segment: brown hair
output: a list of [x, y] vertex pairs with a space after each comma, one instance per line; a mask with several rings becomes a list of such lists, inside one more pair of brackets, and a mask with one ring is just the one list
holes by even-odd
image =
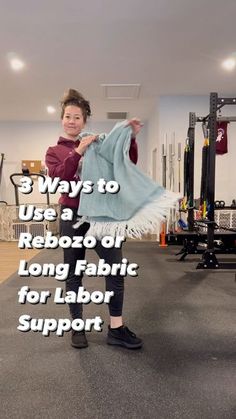
[[63, 118], [65, 111], [66, 106], [72, 105], [80, 108], [82, 112], [85, 123], [87, 119], [87, 117], [91, 116], [91, 111], [89, 102], [85, 99], [81, 93], [74, 89], [69, 89], [64, 95], [62, 100], [61, 103], [61, 118]]

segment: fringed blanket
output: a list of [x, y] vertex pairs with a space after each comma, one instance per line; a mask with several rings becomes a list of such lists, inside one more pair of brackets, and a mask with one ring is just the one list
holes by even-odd
[[[81, 193], [78, 214], [82, 217], [75, 227], [86, 221], [90, 223], [90, 228], [86, 235], [91, 235], [99, 239], [106, 235], [115, 236], [122, 236], [134, 238], [140, 238], [143, 234], [155, 232], [158, 226], [169, 214], [169, 210], [174, 207], [178, 199], [178, 195], [163, 188], [140, 171], [138, 167], [130, 161], [129, 154], [132, 130], [129, 126], [126, 126], [127, 121], [117, 124], [108, 135], [102, 134], [97, 141], [91, 144], [86, 151], [83, 159], [82, 172], [82, 180], [91, 180], [94, 184], [94, 191], [90, 194]], [[107, 192], [104, 194], [97, 191], [97, 181], [102, 178], [107, 182], [113, 180], [119, 183], [120, 189], [118, 193], [113, 194]]]

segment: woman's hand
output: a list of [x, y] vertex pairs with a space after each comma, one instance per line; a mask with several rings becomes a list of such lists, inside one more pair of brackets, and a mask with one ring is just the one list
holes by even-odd
[[98, 135], [91, 135], [82, 138], [79, 145], [75, 150], [78, 154], [83, 155], [90, 144], [98, 139]]
[[126, 126], [131, 126], [132, 130], [133, 137], [134, 136], [136, 136], [139, 132], [141, 128], [143, 125], [140, 120], [136, 118], [133, 118], [127, 122]]

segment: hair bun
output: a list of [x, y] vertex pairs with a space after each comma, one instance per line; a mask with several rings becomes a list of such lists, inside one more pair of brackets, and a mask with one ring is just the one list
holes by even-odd
[[77, 91], [78, 90], [73, 89], [69, 89], [64, 95], [62, 101], [63, 103], [67, 102], [71, 100], [81, 100], [81, 101], [85, 100], [82, 94]]

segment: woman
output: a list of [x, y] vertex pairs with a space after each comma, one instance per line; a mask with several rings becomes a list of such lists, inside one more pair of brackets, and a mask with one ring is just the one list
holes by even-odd
[[[97, 140], [97, 136], [91, 135], [86, 137], [80, 142], [78, 138], [86, 123], [87, 119], [91, 114], [89, 102], [76, 90], [70, 89], [61, 102], [61, 117], [64, 134], [59, 139], [56, 146], [49, 147], [46, 154], [46, 164], [48, 168], [50, 178], [58, 177], [62, 180], [70, 181], [73, 180], [79, 180], [79, 174], [82, 161], [82, 157], [91, 143]], [[108, 329], [107, 344], [120, 345], [130, 349], [139, 348], [143, 345], [141, 340], [123, 324], [122, 314], [122, 310], [124, 294], [124, 276], [106, 276], [106, 290], [115, 292], [109, 304], [110, 322]], [[71, 208], [73, 212], [73, 220], [69, 221], [60, 220], [60, 225], [61, 235], [72, 237], [76, 235], [80, 236], [84, 236], [88, 230], [89, 224], [84, 222], [76, 231], [73, 227], [77, 220], [77, 211], [79, 204], [79, 196], [75, 198], [68, 197], [68, 194], [63, 194], [59, 201], [62, 209], [67, 208]], [[78, 277], [74, 273], [76, 261], [85, 259], [85, 249], [68, 248], [64, 250], [64, 263], [70, 264], [69, 272], [66, 284], [66, 291], [74, 291], [77, 295], [79, 286], [82, 286], [82, 276]], [[120, 263], [122, 259], [122, 250], [117, 248], [105, 249], [99, 241], [95, 249], [99, 257], [104, 259], [110, 266], [114, 263]], [[135, 138], [141, 127], [140, 121], [136, 119], [132, 119], [126, 124], [131, 126], [133, 134], [129, 154], [133, 163], [137, 163], [137, 146]], [[84, 331], [80, 332], [72, 330], [72, 346], [79, 348], [84, 348], [88, 346], [87, 338]], [[70, 312], [73, 319], [82, 318], [82, 304], [74, 303], [76, 304], [69, 304]]]

